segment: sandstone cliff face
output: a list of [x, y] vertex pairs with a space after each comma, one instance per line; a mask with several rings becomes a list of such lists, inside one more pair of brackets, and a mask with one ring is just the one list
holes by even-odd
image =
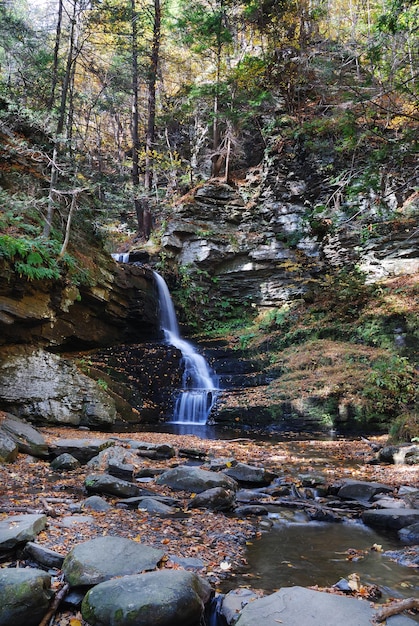
[[94, 284], [80, 286], [50, 281], [29, 281], [22, 279], [4, 265], [0, 283], [0, 408], [37, 423], [56, 423], [66, 425], [109, 429], [117, 418], [118, 399], [109, 394], [105, 382], [101, 386], [78, 369], [70, 359], [60, 358], [59, 353], [98, 348], [122, 343], [123, 341], [138, 342], [158, 336], [158, 304], [152, 271], [144, 266], [118, 264], [106, 259], [99, 259]]
[[25, 280], [3, 265], [0, 281], [0, 345], [26, 343], [53, 348], [58, 351], [73, 349], [83, 349], [109, 345], [126, 340], [137, 340], [157, 334], [157, 303], [152, 271], [144, 267], [106, 262], [99, 258], [94, 285], [77, 286], [53, 281]]

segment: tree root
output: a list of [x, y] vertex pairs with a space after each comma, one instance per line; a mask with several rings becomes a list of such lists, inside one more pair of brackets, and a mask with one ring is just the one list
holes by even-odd
[[48, 626], [51, 619], [57, 611], [60, 604], [67, 594], [70, 588], [70, 586], [67, 582], [56, 594], [54, 599], [48, 611], [38, 626]]

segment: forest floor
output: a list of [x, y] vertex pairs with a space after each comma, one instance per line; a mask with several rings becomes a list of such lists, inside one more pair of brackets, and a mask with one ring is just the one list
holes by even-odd
[[[101, 535], [119, 535], [166, 550], [164, 568], [180, 567], [172, 557], [193, 557], [201, 559], [205, 565], [201, 572], [217, 590], [226, 578], [234, 577], [236, 572], [246, 565], [246, 544], [256, 540], [260, 533], [257, 519], [239, 518], [203, 509], [187, 509], [191, 496], [183, 492], [174, 492], [153, 482], [143, 485], [162, 495], [174, 497], [181, 502], [180, 515], [162, 517], [140, 510], [121, 509], [117, 507], [117, 498], [107, 497], [108, 502], [114, 506], [106, 512], [81, 511], [88, 519], [77, 522], [77, 516], [71, 515], [75, 505], [82, 502], [88, 495], [84, 487], [84, 478], [93, 471], [87, 466], [58, 474], [53, 472], [49, 463], [20, 454], [16, 462], [0, 467], [1, 494], [0, 517], [15, 513], [39, 511], [49, 515], [47, 528], [37, 538], [38, 543], [64, 555], [76, 544]], [[147, 432], [112, 435], [122, 441], [132, 440], [171, 444], [178, 452], [185, 449], [200, 452], [208, 458], [222, 457], [264, 467], [295, 483], [301, 474], [321, 474], [329, 485], [346, 478], [380, 482], [398, 489], [400, 485], [419, 486], [419, 470], [418, 466], [371, 464], [374, 454], [371, 444], [385, 444], [385, 438], [355, 439], [288, 441], [256, 441], [245, 437], [232, 440], [210, 440], [192, 436]], [[49, 444], [65, 438], [110, 438], [109, 433], [88, 432], [49, 427], [40, 429]], [[181, 453], [177, 457], [167, 460], [140, 459], [142, 468], [165, 469], [186, 461]], [[59, 613], [53, 624], [61, 626], [83, 624], [80, 615], [70, 611]], [[14, 563], [2, 563], [3, 568]]]

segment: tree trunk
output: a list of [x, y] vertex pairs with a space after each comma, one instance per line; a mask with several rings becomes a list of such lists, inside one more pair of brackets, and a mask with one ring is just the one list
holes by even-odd
[[144, 183], [146, 191], [150, 191], [152, 187], [153, 172], [152, 159], [151, 155], [155, 139], [156, 96], [156, 87], [158, 72], [159, 59], [161, 35], [161, 9], [160, 0], [154, 0], [153, 40], [148, 79], [148, 107], [147, 118], [146, 141], [146, 152], [145, 175]]
[[132, 146], [132, 178], [134, 206], [137, 218], [139, 235], [142, 235], [144, 223], [143, 216], [143, 207], [139, 195], [140, 178], [139, 163], [139, 151], [140, 147], [139, 136], [139, 94], [138, 83], [139, 79], [138, 58], [138, 14], [136, 8], [136, 0], [131, 0], [131, 21], [132, 53], [132, 99], [133, 97], [131, 128]]

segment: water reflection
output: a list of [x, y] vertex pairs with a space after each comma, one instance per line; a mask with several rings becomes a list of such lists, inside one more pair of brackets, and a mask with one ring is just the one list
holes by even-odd
[[[394, 537], [383, 536], [359, 523], [330, 523], [308, 522], [304, 523], [276, 523], [271, 531], [264, 533], [261, 538], [248, 547], [247, 554], [248, 568], [234, 580], [234, 587], [243, 584], [271, 592], [283, 587], [295, 585], [329, 587], [354, 573], [358, 574], [363, 585], [378, 585], [384, 597], [407, 597], [416, 596], [419, 592], [419, 582], [416, 570], [400, 566], [386, 557], [382, 553], [370, 549], [375, 544], [382, 545], [382, 551], [400, 549], [402, 544]], [[347, 554], [349, 549], [355, 551], [354, 555]]]

